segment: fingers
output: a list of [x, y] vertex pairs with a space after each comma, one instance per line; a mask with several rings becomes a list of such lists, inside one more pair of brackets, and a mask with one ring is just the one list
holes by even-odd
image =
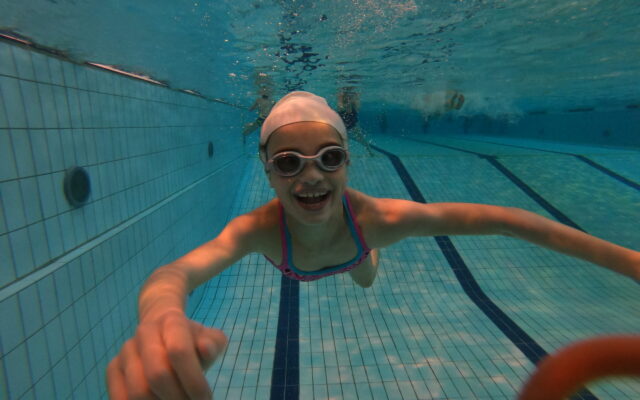
[[127, 392], [124, 375], [122, 373], [119, 366], [120, 361], [118, 357], [115, 357], [109, 364], [107, 370], [107, 387], [109, 399], [114, 400], [128, 400]]
[[203, 372], [203, 368], [207, 368], [223, 353], [228, 341], [221, 330], [209, 328], [188, 319], [182, 313], [168, 313], [154, 322], [140, 324], [134, 337], [125, 342], [119, 354], [112, 360], [107, 369], [107, 382], [109, 398], [113, 400], [138, 400], [157, 399], [162, 400], [185, 399], [212, 399], [212, 394]]
[[208, 399], [212, 398], [212, 393], [201, 368], [199, 359], [195, 347], [195, 342], [189, 324], [184, 323], [186, 319], [184, 316], [170, 315], [164, 321], [162, 338], [167, 352], [167, 355], [182, 387], [190, 399]]
[[124, 384], [127, 393], [128, 399], [135, 400], [151, 400], [157, 398], [151, 391], [145, 377], [143, 365], [138, 354], [134, 339], [129, 339], [124, 345], [121, 352], [119, 367], [120, 373], [124, 378]]
[[206, 371], [224, 352], [228, 343], [228, 340], [222, 331], [217, 329], [208, 328], [198, 323], [192, 321], [192, 327], [196, 341], [196, 346], [200, 360], [201, 366]]
[[137, 332], [136, 339], [137, 348], [142, 362], [145, 377], [150, 387], [151, 391], [157, 395], [162, 400], [182, 399], [188, 397], [180, 385], [168, 358], [160, 332], [155, 325], [140, 325]]

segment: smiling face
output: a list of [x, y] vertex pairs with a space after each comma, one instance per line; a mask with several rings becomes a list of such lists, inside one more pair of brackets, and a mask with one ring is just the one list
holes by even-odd
[[[299, 174], [292, 177], [282, 177], [274, 171], [268, 171], [268, 177], [270, 184], [274, 189], [288, 215], [293, 217], [301, 223], [311, 225], [330, 221], [331, 217], [337, 215], [342, 215], [342, 198], [347, 182], [347, 171], [346, 164], [332, 172], [322, 171], [314, 161], [307, 163]], [[341, 136], [332, 126], [323, 123], [313, 122], [299, 122], [280, 127], [271, 136], [267, 144], [266, 153], [268, 159], [283, 151], [295, 151], [307, 156], [312, 156], [325, 147], [335, 145], [344, 146]]]

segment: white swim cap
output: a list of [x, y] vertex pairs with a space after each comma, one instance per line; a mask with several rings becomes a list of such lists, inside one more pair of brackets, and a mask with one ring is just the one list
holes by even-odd
[[281, 98], [274, 106], [262, 125], [260, 137], [260, 147], [264, 146], [273, 132], [279, 128], [286, 125], [299, 122], [319, 122], [327, 124], [333, 127], [341, 135], [345, 148], [347, 145], [347, 130], [341, 118], [334, 110], [330, 108], [325, 99], [309, 92], [301, 91], [294, 91]]

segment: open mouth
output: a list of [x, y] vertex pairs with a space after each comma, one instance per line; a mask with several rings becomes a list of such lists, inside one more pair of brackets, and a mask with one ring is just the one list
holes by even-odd
[[306, 193], [296, 194], [295, 197], [301, 206], [307, 209], [317, 209], [323, 207], [325, 203], [328, 199], [331, 192], [327, 191], [328, 192], [324, 192]]

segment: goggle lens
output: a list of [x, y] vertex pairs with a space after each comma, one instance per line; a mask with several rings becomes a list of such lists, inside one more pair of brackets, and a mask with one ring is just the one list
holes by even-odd
[[300, 169], [301, 165], [301, 160], [299, 157], [292, 154], [284, 154], [281, 156], [273, 159], [273, 164], [276, 171], [282, 174], [295, 174]]
[[346, 155], [344, 151], [340, 149], [330, 149], [325, 152], [320, 159], [325, 168], [334, 170], [340, 167], [344, 163]]
[[277, 154], [270, 159], [267, 166], [272, 166], [276, 173], [282, 176], [290, 177], [298, 174], [303, 168], [307, 161], [315, 161], [319, 168], [325, 171], [330, 172], [337, 170], [347, 161], [348, 155], [346, 150], [339, 146], [328, 146], [321, 150], [315, 156], [306, 156], [294, 151], [288, 151]]

